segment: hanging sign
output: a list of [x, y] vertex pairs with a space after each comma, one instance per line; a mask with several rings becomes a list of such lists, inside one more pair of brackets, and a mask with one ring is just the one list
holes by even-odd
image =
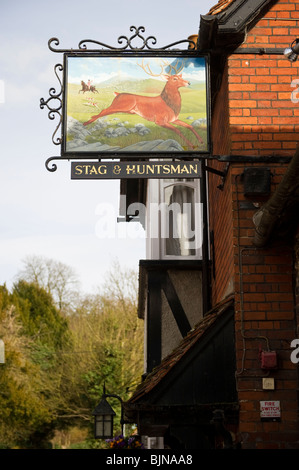
[[[40, 102], [41, 109], [48, 107], [50, 119], [60, 118], [52, 137], [53, 144], [60, 146], [61, 157], [49, 157], [45, 165], [49, 171], [56, 171], [56, 165], [48, 166], [54, 160], [62, 160], [97, 158], [110, 160], [114, 158], [121, 160], [149, 158], [169, 159], [206, 158], [210, 153], [209, 55], [197, 52], [196, 45], [191, 39], [185, 39], [161, 48], [152, 47], [156, 42], [156, 37], [143, 37], [144, 28], [131, 26], [131, 31], [136, 31], [131, 38], [121, 36], [118, 41], [123, 46], [115, 47], [93, 40], [80, 41], [78, 49], [58, 49], [59, 41], [56, 37], [49, 40], [49, 49], [54, 52], [63, 53], [63, 64], [55, 65], [55, 72], [62, 88], [58, 92], [52, 87], [49, 92], [51, 96], [46, 100], [42, 98]], [[135, 38], [141, 42], [138, 47], [132, 45]], [[185, 49], [177, 49], [179, 43], [185, 43]], [[91, 48], [86, 47], [88, 43], [92, 44]], [[56, 133], [61, 130], [61, 137]]]
[[165, 179], [172, 178], [178, 179], [183, 178], [197, 178], [201, 177], [201, 163], [196, 161], [176, 162], [142, 162], [138, 161], [128, 162], [80, 162], [72, 162], [71, 167], [71, 179], [116, 179], [139, 178], [153, 178], [157, 179], [161, 178]]

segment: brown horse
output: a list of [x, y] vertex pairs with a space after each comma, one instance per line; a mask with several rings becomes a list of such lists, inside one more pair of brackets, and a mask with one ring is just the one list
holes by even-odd
[[95, 86], [91, 85], [89, 88], [88, 86], [82, 79], [81, 83], [82, 89], [78, 91], [78, 93], [83, 92], [83, 94], [86, 92], [90, 91], [90, 92], [94, 93], [98, 93], [98, 91], [97, 91]]

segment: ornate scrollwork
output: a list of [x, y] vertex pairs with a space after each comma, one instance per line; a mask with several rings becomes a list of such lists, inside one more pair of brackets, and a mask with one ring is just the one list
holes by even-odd
[[[152, 47], [158, 42], [154, 36], [144, 37], [141, 33], [145, 33], [145, 29], [142, 25], [141, 27], [131, 26], [130, 31], [135, 33], [130, 38], [123, 35], [118, 38], [118, 42], [119, 46], [111, 46], [99, 41], [88, 39], [81, 40], [78, 45], [78, 49], [61, 49], [53, 46], [59, 46], [60, 42], [57, 38], [51, 38], [48, 42], [48, 46], [51, 51], [56, 52], [80, 53], [89, 51], [93, 52], [102, 51], [104, 49], [116, 52], [121, 52], [127, 50], [135, 52], [147, 50], [150, 51], [164, 51], [170, 49], [175, 46], [184, 43], [195, 48], [195, 43], [189, 39], [181, 40], [167, 45], [159, 48]], [[102, 49], [88, 49], [87, 44], [92, 44], [100, 47]], [[141, 40], [141, 44], [137, 46], [132, 43], [136, 40]]]
[[[57, 166], [56, 164], [51, 161], [59, 159], [62, 157], [50, 157], [46, 160], [45, 165], [48, 171], [53, 172], [55, 172], [57, 170]], [[52, 166], [51, 167], [48, 165], [52, 162]]]
[[[151, 41], [155, 45], [157, 41], [154, 36], [150, 36], [146, 38], [139, 33], [145, 33], [145, 28], [142, 26], [139, 27], [131, 26], [129, 31], [136, 32], [131, 37], [121, 36], [118, 38], [118, 44], [122, 45], [122, 47], [118, 47], [108, 46], [100, 42], [92, 40], [84, 40], [80, 41], [79, 45], [79, 49], [87, 50], [86, 43], [91, 43], [99, 45], [107, 48], [111, 50], [122, 51], [129, 49], [135, 51], [142, 51], [144, 48], [153, 49], [148, 42]], [[133, 41], [138, 37], [142, 42], [141, 46], [137, 47], [133, 45]]]
[[61, 145], [62, 141], [61, 137], [55, 137], [62, 123], [62, 95], [63, 89], [62, 82], [59, 76], [57, 71], [62, 72], [64, 67], [60, 64], [56, 64], [54, 68], [55, 74], [59, 82], [60, 86], [60, 91], [56, 92], [56, 88], [50, 88], [49, 93], [50, 97], [45, 101], [43, 97], [40, 100], [40, 109], [44, 109], [45, 105], [49, 110], [48, 115], [49, 119], [54, 120], [57, 115], [59, 116], [59, 121], [54, 132], [52, 136], [52, 140], [55, 145]]

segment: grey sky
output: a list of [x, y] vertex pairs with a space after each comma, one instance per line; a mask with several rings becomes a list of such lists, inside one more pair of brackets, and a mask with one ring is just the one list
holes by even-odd
[[41, 0], [11, 0], [7, 3], [2, 0], [0, 8], [0, 128], [0, 284], [6, 283], [10, 288], [25, 256], [38, 255], [52, 258], [74, 267], [85, 291], [90, 291], [102, 282], [104, 273], [108, 270], [113, 259], [117, 258], [121, 264], [138, 268], [138, 260], [145, 257], [145, 242], [142, 236], [142, 231], [132, 234], [123, 227], [115, 229], [115, 237], [103, 240], [97, 237], [95, 228], [99, 217], [99, 204], [110, 204], [113, 217], [117, 218], [119, 199], [119, 181], [75, 181], [70, 179], [70, 162], [59, 162], [57, 172], [51, 173], [45, 169], [45, 159], [60, 155], [60, 148], [52, 143], [51, 137], [57, 122], [48, 119], [46, 109], [40, 110], [40, 98], [48, 99], [50, 87], [60, 88], [54, 73], [54, 65], [62, 62], [62, 54], [51, 52], [48, 48], [48, 39], [58, 37], [61, 48], [77, 48], [81, 39], [94, 39], [116, 47], [118, 36], [131, 36], [130, 26], [145, 26], [144, 37], [155, 36], [157, 40], [156, 48], [198, 33], [200, 14], [205, 14], [216, 1], [174, 0], [126, 0], [103, 1], [55, 0], [48, 2]]

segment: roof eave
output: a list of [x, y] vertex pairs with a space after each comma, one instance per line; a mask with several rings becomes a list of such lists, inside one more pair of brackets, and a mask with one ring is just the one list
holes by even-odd
[[239, 46], [245, 40], [247, 32], [266, 11], [279, 0], [236, 0], [230, 3], [226, 9], [215, 15], [202, 15], [200, 21], [199, 37], [198, 41], [199, 49], [203, 51], [209, 51], [213, 53], [228, 51], [232, 50]]

